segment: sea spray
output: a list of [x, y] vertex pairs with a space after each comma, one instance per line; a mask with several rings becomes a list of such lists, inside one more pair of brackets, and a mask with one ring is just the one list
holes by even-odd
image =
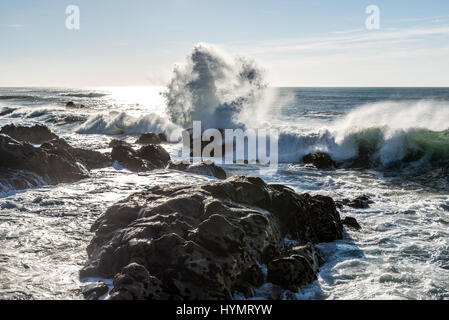
[[425, 158], [431, 161], [449, 161], [449, 110], [448, 105], [437, 101], [425, 100], [421, 101], [409, 101], [397, 102], [387, 101], [364, 105], [348, 113], [344, 118], [336, 120], [323, 127], [313, 131], [296, 133], [290, 132], [282, 132], [279, 141], [281, 162], [297, 162], [306, 154], [313, 151], [321, 151], [329, 153], [336, 161], [343, 161], [356, 158], [363, 158], [371, 165], [388, 167], [401, 162], [411, 162]]
[[198, 44], [187, 58], [187, 63], [176, 67], [172, 78], [164, 95], [167, 102], [167, 111], [172, 121], [185, 128], [191, 127], [193, 121], [202, 121], [203, 129], [218, 128], [255, 127], [264, 120], [266, 115], [270, 108], [270, 92], [264, 79], [264, 71], [256, 65], [255, 61], [242, 57], [231, 57], [214, 46], [203, 44]]
[[110, 135], [137, 134], [141, 134], [149, 132], [158, 133], [164, 133], [170, 142], [177, 142], [181, 135], [181, 128], [180, 128], [165, 117], [150, 113], [142, 117], [135, 117], [130, 115], [125, 112], [111, 112], [108, 114], [98, 114], [92, 117], [83, 124], [77, 129], [77, 133], [82, 134], [106, 134]]

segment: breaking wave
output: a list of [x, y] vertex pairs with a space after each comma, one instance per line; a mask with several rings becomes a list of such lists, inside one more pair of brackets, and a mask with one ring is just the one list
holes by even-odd
[[280, 160], [286, 162], [296, 162], [304, 155], [313, 151], [319, 151], [328, 152], [336, 161], [343, 161], [356, 158], [363, 159], [371, 165], [377, 165], [388, 167], [399, 163], [423, 160], [434, 162], [439, 161], [449, 161], [449, 105], [434, 101], [421, 101], [419, 102], [383, 102], [363, 106], [351, 112], [342, 119], [333, 122], [326, 128], [319, 129], [315, 132], [301, 133], [281, 133], [279, 140]]
[[135, 117], [130, 115], [125, 112], [112, 112], [108, 114], [100, 114], [93, 116], [84, 123], [77, 129], [77, 133], [82, 134], [95, 134], [118, 135], [135, 135], [150, 132], [157, 133], [165, 133], [169, 140], [174, 142], [178, 141], [182, 130], [175, 124], [171, 123], [169, 119], [154, 114], [150, 114], [140, 117]]
[[264, 78], [264, 72], [252, 60], [242, 57], [231, 57], [214, 46], [204, 44], [200, 44], [195, 47], [184, 65], [175, 67], [173, 76], [167, 91], [163, 93], [167, 103], [167, 112], [172, 122], [186, 128], [192, 127], [192, 121], [202, 121], [202, 129], [215, 128], [225, 128], [246, 127], [250, 125], [256, 125], [264, 120], [266, 115], [270, 108], [270, 102], [273, 101]]

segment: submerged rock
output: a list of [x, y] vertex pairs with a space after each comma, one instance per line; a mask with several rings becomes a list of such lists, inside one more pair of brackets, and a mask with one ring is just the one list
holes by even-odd
[[133, 146], [129, 143], [123, 140], [120, 140], [114, 139], [109, 143], [109, 147], [111, 148], [115, 148], [113, 147], [120, 146], [131, 147]]
[[158, 145], [146, 145], [136, 151], [131, 146], [124, 144], [118, 144], [113, 147], [111, 155], [113, 161], [117, 161], [119, 164], [132, 171], [141, 172], [165, 168], [168, 164], [170, 160], [170, 156], [165, 149]]
[[224, 170], [213, 163], [200, 162], [200, 163], [187, 164], [180, 162], [174, 163], [176, 162], [169, 162], [168, 167], [166, 168], [170, 169], [182, 171], [191, 173], [196, 174], [210, 176], [215, 177], [219, 179], [226, 179], [227, 177], [226, 173]]
[[76, 109], [80, 109], [85, 108], [85, 105], [81, 104], [75, 104], [74, 102], [70, 101], [71, 102], [67, 102], [66, 107], [67, 108]]
[[353, 228], [357, 230], [360, 230], [362, 228], [356, 219], [352, 217], [346, 217], [346, 218], [342, 220], [342, 224], [351, 228]]
[[41, 144], [48, 141], [58, 138], [58, 136], [50, 131], [50, 129], [44, 125], [36, 125], [32, 127], [16, 126], [14, 124], [10, 124], [5, 126], [0, 129], [0, 134], [5, 134], [18, 141], [28, 142], [32, 144]]
[[368, 196], [364, 195], [356, 198], [352, 200], [346, 199], [336, 201], [336, 203], [340, 208], [344, 206], [347, 206], [358, 209], [366, 209], [370, 207], [370, 204], [374, 203]]
[[310, 164], [314, 166], [318, 169], [328, 169], [337, 168], [337, 165], [335, 161], [331, 158], [329, 154], [321, 152], [312, 152], [302, 158], [302, 161], [306, 164]]
[[[181, 185], [162, 187], [152, 187], [145, 191], [133, 195], [109, 208], [92, 226], [95, 235], [87, 249], [90, 263], [80, 271], [80, 277], [97, 276], [110, 278], [116, 276], [110, 299], [165, 299], [169, 298], [194, 299], [230, 299], [234, 292], [243, 292], [250, 297], [252, 289], [264, 283], [265, 277], [258, 266], [268, 263], [272, 281], [296, 287], [314, 280], [317, 269], [314, 265], [314, 257], [305, 250], [292, 251], [283, 241], [286, 236], [301, 243], [314, 243], [331, 241], [342, 238], [342, 226], [332, 198], [312, 197], [307, 194], [301, 195], [283, 186], [268, 186], [261, 178], [245, 177], [233, 177], [222, 182], [208, 183], [199, 186]], [[277, 273], [285, 261], [291, 262], [289, 280], [284, 279]], [[132, 276], [127, 268], [131, 264], [139, 264], [137, 268], [142, 277]], [[148, 276], [142, 269], [148, 270]], [[301, 274], [294, 275], [295, 270]]]

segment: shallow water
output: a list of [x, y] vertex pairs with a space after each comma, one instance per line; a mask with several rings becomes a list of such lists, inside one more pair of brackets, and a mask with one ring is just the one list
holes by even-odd
[[[363, 229], [359, 232], [348, 229], [343, 240], [328, 244], [320, 244], [327, 262], [321, 269], [318, 281], [295, 293], [283, 294], [285, 299], [449, 299], [449, 179], [444, 171], [436, 169], [424, 170], [425, 163], [393, 169], [375, 168], [367, 170], [348, 170], [320, 171], [301, 166], [297, 160], [280, 164], [277, 172], [273, 175], [261, 174], [257, 166], [247, 165], [224, 166], [228, 174], [236, 174], [260, 176], [269, 183], [281, 183], [293, 187], [296, 191], [330, 195], [335, 199], [354, 198], [363, 194], [369, 195], [374, 202], [369, 209], [342, 208], [341, 217], [349, 215], [357, 218]], [[209, 178], [164, 171], [136, 174], [116, 167], [93, 171], [90, 178], [76, 183], [34, 188], [26, 191], [0, 189], [0, 299], [81, 299], [78, 273], [86, 260], [86, 247], [93, 235], [89, 230], [93, 221], [113, 203], [149, 185], [181, 183], [202, 183]], [[166, 120], [149, 114], [163, 115], [164, 103], [159, 93], [162, 88], [104, 89], [36, 89], [0, 89], [0, 115], [7, 107], [15, 110], [0, 117], [0, 126], [11, 123], [29, 125], [42, 122], [73, 145], [90, 149], [105, 150], [111, 138], [125, 138], [132, 142], [139, 134], [149, 131], [166, 132], [174, 129]], [[287, 95], [294, 98], [282, 108], [275, 105], [268, 120], [271, 125], [295, 135], [306, 135], [342, 127], [346, 117], [365, 103], [381, 103], [378, 108], [385, 108], [385, 104], [404, 113], [409, 103], [413, 110], [449, 106], [449, 89], [295, 89], [281, 89], [280, 96]], [[288, 158], [297, 159], [310, 150], [321, 149], [343, 153], [350, 149], [337, 144], [328, 144], [328, 139], [313, 139], [309, 136], [305, 139], [296, 139], [281, 152], [292, 150]], [[66, 109], [65, 103], [70, 100], [87, 105], [86, 109]], [[164, 145], [175, 159], [179, 156], [180, 144]], [[274, 289], [268, 285], [260, 289], [261, 297], [269, 295]], [[430, 130], [440, 129], [440, 124], [429, 119]], [[409, 101], [432, 100], [427, 106], [423, 101], [419, 106]], [[438, 117], [445, 117], [444, 109]]]

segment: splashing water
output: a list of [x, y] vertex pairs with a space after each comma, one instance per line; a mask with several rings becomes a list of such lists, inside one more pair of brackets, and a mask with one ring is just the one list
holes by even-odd
[[193, 121], [202, 121], [203, 129], [214, 128], [226, 128], [245, 127], [259, 123], [264, 120], [269, 110], [270, 94], [265, 81], [263, 70], [256, 66], [254, 61], [241, 57], [230, 57], [215, 47], [204, 44], [199, 44], [194, 48], [185, 65], [175, 67], [174, 75], [164, 95], [167, 101], [167, 111], [172, 121], [185, 128], [191, 127]]

